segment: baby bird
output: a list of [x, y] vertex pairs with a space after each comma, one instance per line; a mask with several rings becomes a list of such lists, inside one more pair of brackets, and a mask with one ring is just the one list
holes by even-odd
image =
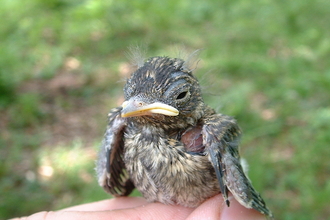
[[166, 204], [177, 204], [188, 207], [196, 207], [209, 198], [221, 192], [225, 201], [229, 207], [228, 192], [229, 190], [238, 202], [247, 208], [253, 208], [272, 220], [273, 216], [258, 192], [254, 188], [244, 172], [240, 162], [239, 143], [241, 132], [236, 120], [229, 116], [217, 113], [203, 102], [200, 85], [192, 72], [192, 60], [164, 57], [152, 57], [139, 66], [127, 81], [124, 90], [125, 100], [121, 106], [110, 110], [108, 124], [99, 154], [96, 170], [99, 184], [109, 193], [115, 196], [127, 196], [136, 187], [148, 201], [153, 202], [157, 201]]

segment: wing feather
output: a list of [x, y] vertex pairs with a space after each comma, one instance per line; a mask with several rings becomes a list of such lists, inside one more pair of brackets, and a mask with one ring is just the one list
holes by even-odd
[[238, 202], [247, 208], [252, 208], [266, 215], [272, 219], [273, 217], [271, 211], [267, 208], [265, 203], [258, 192], [254, 188], [244, 172], [240, 162], [239, 147], [239, 141], [241, 133], [240, 129], [234, 119], [228, 116], [219, 114], [213, 114], [204, 118], [203, 135], [203, 143], [207, 152], [208, 152], [211, 162], [215, 169], [220, 188], [227, 205], [229, 206], [228, 195], [228, 190], [230, 191]]
[[97, 170], [98, 180], [99, 184], [109, 193], [115, 196], [124, 196], [130, 194], [133, 189], [135, 188], [133, 183], [132, 183], [126, 170], [124, 161], [123, 160], [124, 137], [124, 133], [126, 125], [126, 120], [120, 116], [121, 107], [119, 107], [111, 110], [109, 114], [108, 124], [101, 147], [98, 158], [96, 170]]

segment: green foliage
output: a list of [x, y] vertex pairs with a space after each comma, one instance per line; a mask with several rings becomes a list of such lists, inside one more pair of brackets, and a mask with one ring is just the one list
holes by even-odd
[[40, 123], [40, 121], [44, 115], [44, 114], [40, 108], [41, 98], [40, 100], [39, 94], [30, 94], [26, 93], [28, 94], [22, 94], [18, 96], [14, 103], [11, 107], [9, 114], [11, 122], [11, 125], [17, 127], [24, 127], [29, 126]]
[[55, 209], [109, 197], [97, 186], [93, 169], [97, 146], [102, 137], [107, 111], [120, 103], [122, 80], [130, 67], [125, 54], [128, 46], [148, 44], [148, 55], [172, 55], [175, 47], [185, 46], [188, 51], [202, 48], [200, 67], [196, 73], [205, 88], [205, 101], [222, 113], [235, 116], [243, 130], [242, 154], [250, 163], [250, 177], [278, 219], [325, 219], [329, 214], [327, 207], [330, 195], [329, 174], [330, 89], [330, 28], [330, 2], [321, 0], [283, 1], [256, 0], [252, 2], [246, 1], [187, 0], [151, 1], [142, 0], [104, 1], [97, 0], [73, 1], [56, 0], [46, 1], [41, 0], [19, 1], [3, 0], [0, 9], [0, 17], [3, 22], [0, 26], [0, 111], [1, 115], [0, 156], [0, 219], [23, 215], [43, 210]]

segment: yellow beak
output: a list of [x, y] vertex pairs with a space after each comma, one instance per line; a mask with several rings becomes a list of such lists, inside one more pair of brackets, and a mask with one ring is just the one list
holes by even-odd
[[123, 108], [121, 112], [121, 117], [131, 117], [147, 115], [158, 114], [162, 114], [168, 116], [177, 116], [180, 112], [175, 108], [169, 105], [160, 102], [156, 102], [151, 104], [148, 104], [142, 101], [137, 100], [133, 98], [127, 101], [123, 102], [122, 106]]

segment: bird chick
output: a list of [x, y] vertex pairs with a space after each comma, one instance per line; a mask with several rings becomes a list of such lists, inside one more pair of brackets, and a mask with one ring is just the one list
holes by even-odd
[[273, 219], [273, 215], [258, 192], [254, 189], [250, 181], [245, 174], [241, 165], [238, 147], [241, 132], [236, 120], [229, 116], [217, 113], [204, 103], [199, 83], [192, 73], [191, 61], [177, 58], [161, 57], [151, 57], [135, 71], [127, 81], [124, 90], [125, 101], [122, 106], [112, 109], [109, 114], [108, 124], [97, 162], [98, 183], [109, 193], [115, 196], [125, 196], [130, 194], [136, 187], [148, 201], [153, 202], [157, 201], [166, 204], [177, 204], [188, 207], [196, 207], [209, 198], [217, 194], [222, 193], [225, 203], [229, 206], [228, 193], [229, 190], [238, 202], [247, 208], [252, 208]]

